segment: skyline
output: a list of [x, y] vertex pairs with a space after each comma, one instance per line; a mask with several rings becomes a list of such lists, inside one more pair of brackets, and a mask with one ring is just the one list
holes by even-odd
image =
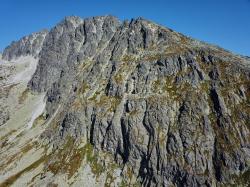
[[85, 2], [78, 0], [74, 1], [64, 0], [57, 0], [51, 1], [47, 0], [35, 2], [31, 0], [25, 0], [21, 1], [15, 0], [1, 0], [0, 14], [3, 19], [1, 24], [0, 35], [0, 52], [13, 41], [16, 41], [25, 36], [44, 29], [50, 29], [67, 16], [78, 16], [83, 18], [95, 16], [110, 15], [116, 16], [121, 20], [142, 17], [174, 30], [188, 36], [211, 44], [216, 45], [231, 51], [234, 53], [243, 55], [250, 56], [250, 22], [248, 21], [250, 17], [250, 0], [231, 0], [227, 1], [223, 0], [205, 0], [201, 2], [197, 0], [192, 0], [188, 1], [180, 0], [175, 1], [171, 0], [157, 0], [153, 1], [145, 0], [146, 1], [139, 0], [135, 1], [129, 0], [125, 2], [120, 0], [112, 0], [102, 1], [94, 0]]

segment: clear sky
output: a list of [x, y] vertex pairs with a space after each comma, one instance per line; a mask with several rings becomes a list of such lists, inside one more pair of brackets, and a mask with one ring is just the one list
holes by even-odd
[[197, 39], [221, 46], [236, 53], [250, 56], [250, 0], [0, 0], [0, 51], [4, 49], [11, 41], [20, 39], [22, 37], [31, 33], [45, 28], [49, 29], [64, 18], [66, 16], [74, 15], [82, 17], [87, 17], [101, 15], [113, 15], [123, 20], [135, 17], [143, 17], [173, 29], [177, 31]]

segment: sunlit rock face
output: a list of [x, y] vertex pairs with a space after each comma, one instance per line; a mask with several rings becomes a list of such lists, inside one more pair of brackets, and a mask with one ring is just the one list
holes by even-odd
[[84, 19], [77, 17], [68, 17], [50, 30], [33, 34], [13, 43], [4, 50], [0, 66], [2, 91], [0, 96], [1, 108], [0, 120], [1, 136], [1, 159], [0, 168], [2, 185], [35, 185], [81, 186], [87, 183], [91, 186], [207, 186], [249, 185], [250, 145], [250, 58], [234, 54], [221, 48], [198, 41], [142, 18], [122, 22], [111, 16], [101, 16]]

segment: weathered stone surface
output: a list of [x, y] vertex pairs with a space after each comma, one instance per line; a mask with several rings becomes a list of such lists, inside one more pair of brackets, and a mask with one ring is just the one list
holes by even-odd
[[41, 50], [43, 45], [43, 42], [48, 32], [49, 31], [45, 30], [40, 32], [31, 34], [31, 35], [23, 37], [22, 39], [16, 42], [12, 42], [3, 52], [2, 57], [4, 60], [12, 60], [20, 56], [25, 56], [30, 55], [36, 57], [38, 57], [37, 56]]
[[250, 156], [250, 122], [250, 63], [249, 59], [234, 55], [218, 47], [212, 46], [186, 37], [176, 32], [140, 18], [122, 22], [111, 16], [103, 16], [84, 19], [76, 17], [69, 17], [57, 25], [47, 34], [39, 55], [39, 63], [36, 71], [29, 83], [29, 88], [35, 92], [47, 92], [46, 117], [50, 123], [41, 138], [57, 149], [65, 144], [68, 136], [79, 142], [83, 137], [98, 151], [104, 151], [110, 153], [122, 170], [122, 177], [133, 184], [137, 182], [144, 186], [210, 186], [236, 184], [241, 184], [240, 177], [249, 170]]

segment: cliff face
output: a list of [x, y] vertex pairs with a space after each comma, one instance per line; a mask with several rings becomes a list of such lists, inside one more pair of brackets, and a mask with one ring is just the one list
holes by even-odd
[[48, 32], [48, 31], [45, 30], [40, 32], [31, 34], [31, 35], [24, 37], [20, 40], [16, 42], [12, 42], [10, 46], [7, 47], [4, 51], [2, 55], [2, 58], [6, 60], [11, 60], [21, 56], [31, 55], [32, 56], [37, 57], [42, 47], [44, 39]]
[[[141, 18], [122, 22], [111, 16], [83, 19], [76, 17], [68, 17], [49, 31], [31, 35], [7, 47], [3, 54], [3, 59], [11, 60], [20, 56], [31, 55], [38, 58], [38, 64], [35, 72], [28, 83], [27, 89], [34, 94], [46, 94], [46, 103], [41, 124], [46, 124], [39, 136], [38, 143], [51, 150], [49, 159], [44, 159], [43, 178], [34, 178], [35, 184], [39, 184], [39, 180], [46, 181], [49, 172], [56, 176], [62, 173], [72, 174], [79, 173], [82, 168], [80, 163], [86, 158], [96, 178], [106, 170], [107, 174], [102, 185], [185, 186], [247, 185], [249, 181], [250, 147], [250, 63], [249, 58], [233, 54], [223, 49], [200, 42]], [[118, 174], [114, 172], [113, 161], [116, 168], [120, 168]], [[88, 157], [89, 149], [96, 158]], [[84, 144], [83, 149], [77, 149], [80, 144]]]

